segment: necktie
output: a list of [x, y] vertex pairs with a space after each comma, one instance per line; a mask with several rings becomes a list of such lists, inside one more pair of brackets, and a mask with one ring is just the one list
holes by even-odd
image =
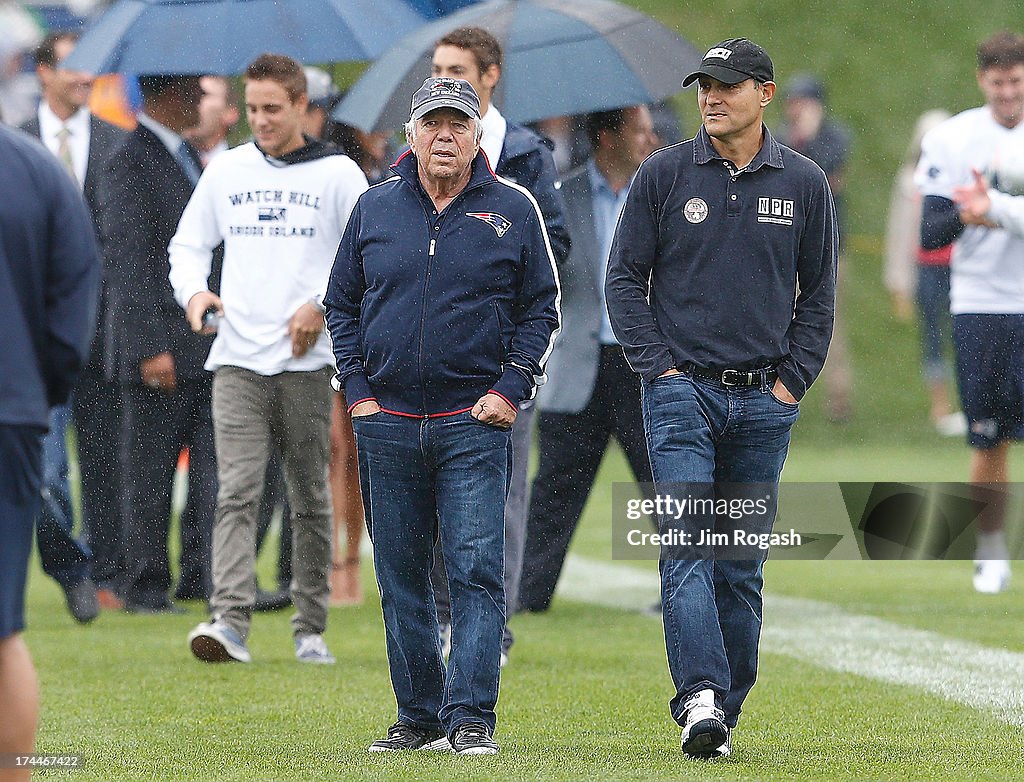
[[202, 173], [200, 167], [190, 153], [187, 142], [183, 140], [178, 148], [176, 157], [181, 167], [188, 177], [194, 186], [198, 181]]
[[65, 126], [57, 132], [58, 146], [57, 155], [60, 160], [76, 185], [78, 184], [78, 179], [76, 175], [70, 147], [69, 139], [71, 135], [71, 131]]

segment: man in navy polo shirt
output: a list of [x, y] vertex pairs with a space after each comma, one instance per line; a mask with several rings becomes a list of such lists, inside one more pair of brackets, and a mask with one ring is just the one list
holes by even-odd
[[[765, 50], [748, 40], [737, 37], [713, 46], [682, 86], [697, 82], [702, 126], [695, 139], [654, 152], [638, 170], [617, 227], [605, 283], [610, 322], [633, 370], [642, 377], [643, 415], [654, 478], [660, 492], [668, 484], [702, 488], [719, 498], [728, 486], [777, 486], [801, 399], [823, 366], [832, 330], [838, 237], [834, 204], [824, 172], [810, 160], [777, 143], [763, 123], [763, 113], [775, 93], [773, 64]], [[762, 612], [762, 571], [765, 554], [756, 549], [739, 559], [716, 546], [696, 547], [686, 560], [663, 546], [661, 564], [663, 613], [669, 664], [676, 690], [670, 713], [682, 728], [682, 749], [690, 758], [727, 756], [743, 701], [755, 681]], [[658, 520], [663, 530], [674, 524], [698, 543], [701, 533], [728, 521], [714, 516]], [[772, 530], [774, 502], [767, 513], [746, 515], [742, 529], [753, 534]]]

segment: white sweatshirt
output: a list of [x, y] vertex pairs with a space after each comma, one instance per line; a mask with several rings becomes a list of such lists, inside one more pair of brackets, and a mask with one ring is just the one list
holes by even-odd
[[348, 156], [333, 155], [288, 165], [266, 157], [252, 142], [222, 153], [205, 168], [169, 245], [170, 279], [177, 301], [184, 309], [193, 295], [206, 290], [214, 248], [222, 241], [226, 244], [221, 286], [224, 315], [205, 366], [210, 371], [229, 364], [267, 376], [288, 371], [310, 371], [334, 365], [330, 341], [325, 332], [302, 358], [293, 358], [287, 322], [302, 305], [314, 299], [321, 301], [340, 240], [358, 196], [368, 187], [364, 174]]

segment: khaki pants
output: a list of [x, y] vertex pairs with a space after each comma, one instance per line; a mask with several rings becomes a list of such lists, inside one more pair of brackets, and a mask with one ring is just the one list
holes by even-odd
[[280, 449], [291, 512], [293, 549], [292, 598], [296, 611], [291, 621], [295, 634], [322, 633], [326, 625], [329, 588], [327, 578], [331, 554], [331, 506], [328, 485], [329, 436], [331, 393], [329, 368], [308, 372], [287, 372], [267, 377], [238, 367], [223, 367], [215, 371], [212, 406], [219, 480], [219, 489], [213, 539], [213, 593], [210, 603], [212, 614], [229, 624], [243, 639], [247, 638], [256, 587], [255, 571], [257, 510], [263, 491], [267, 462], [275, 445]]

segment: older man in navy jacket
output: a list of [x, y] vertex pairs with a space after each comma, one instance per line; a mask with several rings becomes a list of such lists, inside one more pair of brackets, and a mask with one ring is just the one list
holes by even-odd
[[[539, 206], [526, 189], [496, 177], [479, 151], [480, 128], [479, 99], [467, 80], [432, 77], [416, 92], [407, 129], [411, 150], [393, 165], [394, 175], [361, 195], [341, 242], [325, 301], [338, 369], [337, 384], [345, 389], [356, 434], [360, 473], [386, 628], [389, 660], [399, 719], [370, 751], [393, 751], [451, 747], [460, 754], [493, 754], [499, 750], [493, 739], [505, 601], [502, 579], [504, 503], [511, 471], [510, 431], [519, 403], [533, 396], [559, 324], [557, 274]], [[434, 539], [439, 535], [449, 579], [453, 624], [453, 648], [447, 673], [443, 664], [429, 576]]]
[[4, 160], [4, 174], [0, 181], [0, 330], [5, 344], [0, 353], [0, 596], [0, 734], [0, 756], [32, 752], [38, 706], [34, 669], [21, 637], [25, 584], [34, 520], [40, 505], [42, 438], [49, 424], [49, 408], [66, 402], [87, 356], [95, 313], [100, 268], [90, 216], [72, 180], [44, 148], [24, 134], [0, 125], [0, 160]]

